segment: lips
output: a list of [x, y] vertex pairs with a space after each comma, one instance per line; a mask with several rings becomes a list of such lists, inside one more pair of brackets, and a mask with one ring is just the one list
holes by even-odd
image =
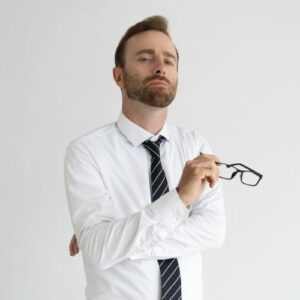
[[167, 87], [168, 85], [166, 81], [162, 80], [153, 80], [149, 82], [149, 85], [162, 86]]

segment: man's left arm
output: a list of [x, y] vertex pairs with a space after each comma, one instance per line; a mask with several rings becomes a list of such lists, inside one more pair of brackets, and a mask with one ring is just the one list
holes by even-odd
[[[189, 218], [176, 228], [173, 234], [157, 245], [149, 249], [135, 254], [135, 256], [130, 259], [149, 258], [167, 258], [184, 256], [214, 248], [220, 247], [223, 243], [225, 235], [225, 220], [224, 203], [220, 183], [219, 183], [212, 189], [208, 188], [204, 195], [197, 201], [193, 204]], [[70, 255], [73, 256], [77, 254], [79, 250], [76, 238], [73, 236], [69, 247]]]
[[196, 200], [193, 204], [190, 216], [179, 226], [174, 230], [173, 234], [155, 246], [142, 252], [138, 253], [130, 259], [146, 258], [145, 257], [161, 259], [191, 255], [200, 252], [213, 248], [219, 247], [223, 244], [225, 236], [225, 217], [223, 197], [220, 182], [213, 188], [207, 188], [207, 191], [202, 195], [200, 199]]

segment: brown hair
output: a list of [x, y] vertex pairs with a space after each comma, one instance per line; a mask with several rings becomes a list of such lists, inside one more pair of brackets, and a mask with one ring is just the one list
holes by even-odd
[[[151, 16], [137, 23], [129, 28], [124, 35], [120, 41], [115, 52], [115, 66], [118, 67], [124, 68], [125, 64], [125, 50], [128, 39], [137, 34], [144, 32], [144, 31], [153, 30], [159, 31], [165, 34], [170, 37], [168, 30], [168, 22], [166, 18], [162, 16]], [[178, 59], [178, 53], [176, 48], [175, 46], [177, 57]]]

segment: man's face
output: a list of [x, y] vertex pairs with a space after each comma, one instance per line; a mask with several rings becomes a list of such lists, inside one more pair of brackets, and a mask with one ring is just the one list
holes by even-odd
[[141, 102], [150, 106], [157, 107], [167, 107], [173, 100], [176, 94], [177, 86], [177, 56], [175, 47], [170, 38], [162, 32], [156, 31], [146, 31], [130, 38], [127, 42], [125, 53], [125, 66], [123, 70], [124, 89], [129, 99]]

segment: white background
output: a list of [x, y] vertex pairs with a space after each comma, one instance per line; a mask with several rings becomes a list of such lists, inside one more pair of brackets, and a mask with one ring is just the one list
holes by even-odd
[[116, 119], [120, 112], [121, 96], [112, 79], [113, 55], [118, 42], [128, 27], [150, 15], [161, 14], [169, 19], [172, 35], [180, 54], [179, 88], [176, 100], [170, 109], [170, 122], [196, 130], [207, 137], [216, 154], [225, 162], [242, 162], [262, 173], [265, 177], [256, 188], [245, 187], [237, 180], [224, 183], [227, 217], [227, 237], [224, 247], [204, 254], [205, 300], [300, 300], [300, 294], [300, 208], [299, 143], [300, 51], [300, 2], [296, 0], [160, 1], [144, 1], [14, 0], [2, 1], [0, 5], [0, 142], [1, 187], [0, 232], [0, 298], [4, 300], [79, 300], [84, 299], [85, 279], [81, 255], [72, 258], [68, 256], [68, 245], [72, 232], [63, 181], [63, 160], [66, 147], [71, 140], [93, 129]]

